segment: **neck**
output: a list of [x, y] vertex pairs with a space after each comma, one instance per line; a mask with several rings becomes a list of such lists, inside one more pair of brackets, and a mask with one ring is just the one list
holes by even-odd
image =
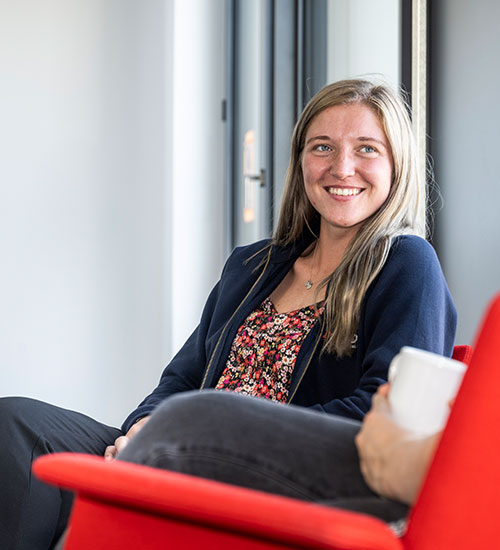
[[326, 227], [322, 226], [319, 237], [316, 244], [317, 249], [315, 261], [316, 267], [315, 269], [322, 277], [334, 271], [339, 264], [347, 247], [354, 237], [357, 231], [344, 230], [338, 231], [332, 231], [330, 227]]

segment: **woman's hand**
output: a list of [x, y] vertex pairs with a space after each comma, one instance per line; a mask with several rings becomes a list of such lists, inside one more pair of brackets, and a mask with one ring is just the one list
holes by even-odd
[[122, 451], [132, 438], [139, 432], [149, 419], [149, 416], [142, 418], [133, 425], [129, 430], [126, 435], [121, 436], [116, 439], [113, 445], [108, 446], [105, 451], [104, 456], [105, 460], [110, 460], [114, 459], [119, 452]]
[[389, 385], [385, 384], [379, 388], [372, 401], [372, 408], [365, 417], [362, 428], [355, 439], [360, 458], [360, 467], [365, 480], [371, 489], [380, 495], [410, 504], [414, 502], [440, 435], [439, 433], [429, 437], [421, 438], [402, 428], [392, 419], [388, 399]]

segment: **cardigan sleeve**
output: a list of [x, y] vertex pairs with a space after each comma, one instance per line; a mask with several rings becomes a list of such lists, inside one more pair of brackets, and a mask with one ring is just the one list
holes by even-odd
[[[200, 389], [207, 364], [207, 350], [213, 349], [222, 328], [227, 320], [227, 316], [233, 312], [234, 304], [239, 298], [238, 291], [245, 292], [246, 285], [251, 285], [251, 277], [239, 277], [240, 273], [251, 272], [254, 267], [259, 265], [260, 259], [259, 252], [265, 249], [269, 241], [265, 240], [242, 247], [236, 248], [227, 260], [223, 269], [220, 279], [211, 292], [205, 304], [199, 324], [182, 347], [165, 368], [162, 374], [158, 385], [125, 420], [121, 429], [125, 434], [136, 421], [150, 414], [166, 398], [176, 393], [192, 390]], [[239, 287], [233, 283], [235, 278], [246, 281]], [[247, 263], [248, 258], [254, 259]]]
[[219, 284], [218, 282], [210, 294], [203, 311], [200, 323], [164, 370], [157, 386], [126, 419], [122, 425], [122, 430], [125, 434], [134, 423], [145, 416], [149, 416], [158, 405], [166, 398], [176, 393], [200, 388], [202, 378], [206, 363], [205, 344], [206, 334], [214, 303], [218, 300]]
[[427, 241], [415, 236], [402, 236], [394, 242], [384, 268], [368, 290], [363, 303], [357, 341], [358, 368], [360, 373], [358, 386], [351, 394], [313, 407], [326, 412], [361, 420], [371, 405], [371, 397], [379, 385], [387, 381], [389, 363], [403, 346], [411, 346], [451, 357], [453, 349], [457, 320], [457, 313], [435, 251]]

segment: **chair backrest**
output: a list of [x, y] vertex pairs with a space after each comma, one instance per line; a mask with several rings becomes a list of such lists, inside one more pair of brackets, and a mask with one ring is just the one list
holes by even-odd
[[477, 336], [471, 361], [454, 404], [447, 424], [419, 496], [410, 516], [408, 530], [403, 540], [405, 549], [412, 550], [470, 550], [474, 548], [489, 549], [500, 547], [499, 519], [500, 509], [500, 429], [500, 293], [492, 300]]
[[473, 351], [472, 346], [466, 345], [456, 345], [453, 350], [452, 358], [456, 360], [460, 361], [468, 365], [469, 365], [472, 357]]

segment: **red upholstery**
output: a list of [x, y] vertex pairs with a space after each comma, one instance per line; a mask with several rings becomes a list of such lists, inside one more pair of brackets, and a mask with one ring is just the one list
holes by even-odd
[[463, 362], [468, 365], [470, 364], [472, 356], [473, 348], [468, 345], [458, 345], [454, 347], [452, 358], [456, 360]]
[[[172, 548], [215, 550], [329, 549], [334, 550], [424, 550], [435, 548], [442, 550], [462, 550], [474, 548], [491, 548], [492, 526], [487, 526], [484, 537], [477, 522], [480, 516], [490, 521], [494, 504], [490, 495], [497, 488], [498, 474], [491, 472], [498, 456], [498, 446], [495, 434], [488, 433], [487, 426], [500, 420], [500, 399], [489, 410], [485, 402], [490, 400], [496, 384], [484, 385], [481, 372], [492, 367], [498, 379], [500, 371], [491, 361], [493, 332], [500, 336], [500, 297], [487, 320], [470, 368], [448, 424], [442, 446], [430, 470], [427, 482], [412, 514], [408, 534], [403, 540], [396, 538], [384, 523], [371, 517], [171, 472], [116, 461], [109, 463], [98, 457], [74, 454], [58, 454], [41, 457], [33, 464], [35, 475], [46, 481], [75, 491], [77, 495], [65, 549], [70, 550], [112, 550]], [[474, 431], [472, 445], [462, 437], [462, 425], [465, 421], [467, 431], [472, 424], [466, 417], [473, 408], [473, 422], [485, 427]], [[484, 461], [482, 449], [486, 448], [491, 468], [470, 471], [469, 465]], [[455, 522], [456, 513], [460, 516], [459, 537], [442, 535], [458, 528]], [[467, 358], [472, 350], [466, 346], [461, 357]], [[465, 500], [473, 491], [478, 494], [470, 502]], [[469, 513], [473, 516], [472, 525], [465, 520]], [[483, 506], [482, 496], [484, 489], [488, 493]], [[475, 382], [476, 371], [481, 379]]]
[[34, 471], [42, 479], [79, 492], [73, 512], [67, 548], [72, 550], [89, 549], [127, 549], [158, 548], [168, 541], [172, 543], [172, 548], [255, 549], [302, 548], [347, 549], [356, 548], [365, 550], [400, 549], [400, 545], [384, 523], [370, 517], [185, 475], [117, 461], [110, 463], [96, 456], [61, 453], [42, 457], [35, 462]]
[[444, 433], [418, 500], [412, 512], [410, 524], [405, 540], [405, 548], [433, 550], [484, 549], [500, 548], [499, 524], [500, 510], [499, 492], [500, 488], [500, 437], [499, 433], [500, 413], [500, 293], [489, 307], [474, 347], [474, 353], [453, 407]]

